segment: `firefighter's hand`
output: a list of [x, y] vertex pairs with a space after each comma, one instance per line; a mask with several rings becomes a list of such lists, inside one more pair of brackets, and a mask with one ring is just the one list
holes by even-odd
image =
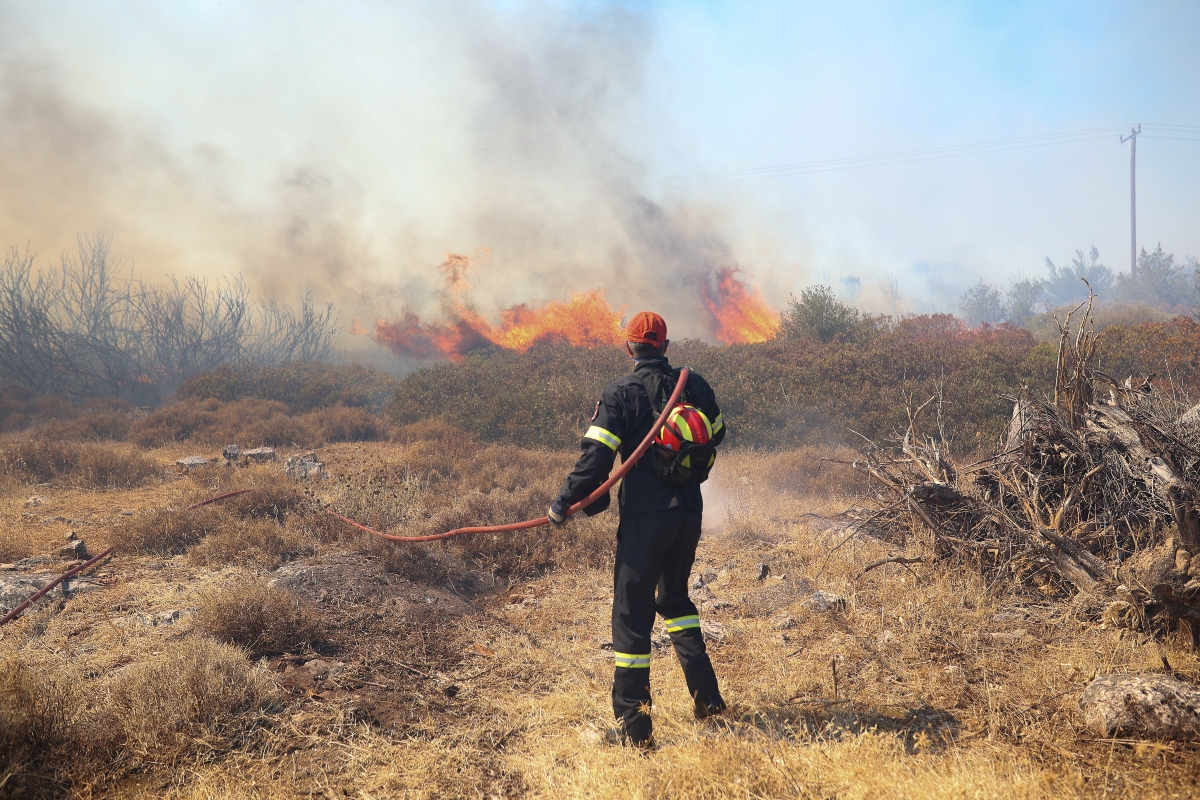
[[566, 513], [568, 508], [560, 498], [551, 505], [547, 512], [547, 517], [556, 527], [560, 527], [565, 524], [568, 518]]

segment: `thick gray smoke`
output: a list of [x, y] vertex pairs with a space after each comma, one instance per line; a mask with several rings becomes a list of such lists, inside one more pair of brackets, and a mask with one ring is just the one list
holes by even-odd
[[[718, 270], [738, 263], [721, 209], [657, 203], [638, 190], [643, 168], [630, 154], [629, 131], [654, 123], [642, 94], [653, 34], [647, 18], [615, 7], [586, 13], [537, 7], [504, 12], [473, 2], [392, 8], [362, 1], [335, 12], [269, 5], [229, 18], [190, 8], [189, 30], [161, 9], [110, 20], [94, 9], [0, 7], [0, 242], [34, 248], [44, 261], [71, 247], [78, 234], [104, 233], [144, 279], [182, 273], [243, 276], [254, 290], [291, 300], [307, 292], [339, 305], [344, 323], [394, 317], [406, 309], [437, 317], [442, 262], [449, 251], [476, 256], [470, 279], [474, 303], [485, 316], [514, 303], [564, 298], [571, 292], [605, 287], [613, 304], [658, 308], [675, 321], [672, 336], [711, 336], [713, 326], [700, 299]], [[352, 356], [391, 359], [362, 336], [342, 336]]]

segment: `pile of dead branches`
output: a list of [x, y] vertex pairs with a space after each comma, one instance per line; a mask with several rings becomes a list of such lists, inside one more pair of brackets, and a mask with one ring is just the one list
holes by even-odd
[[[923, 548], [932, 558], [965, 561], [980, 569], [994, 586], [1060, 597], [1082, 592], [1109, 601], [1108, 614], [1128, 624], [1164, 624], [1194, 641], [1200, 622], [1200, 408], [1190, 408], [1178, 398], [1155, 388], [1152, 374], [1135, 387], [1132, 377], [1120, 383], [1096, 368], [1096, 341], [1089, 302], [1060, 322], [1058, 374], [1054, 396], [1043, 398], [1025, 390], [1016, 398], [1006, 437], [989, 458], [961, 467], [947, 454], [947, 439], [940, 425], [940, 396], [909, 407], [909, 426], [893, 448], [870, 444], [854, 466], [867, 476], [870, 487], [864, 500], [849, 512], [862, 531], [896, 545]], [[935, 424], [922, 426], [922, 417], [930, 408], [939, 412]], [[1082, 320], [1074, 326], [1070, 317], [1082, 309]]]

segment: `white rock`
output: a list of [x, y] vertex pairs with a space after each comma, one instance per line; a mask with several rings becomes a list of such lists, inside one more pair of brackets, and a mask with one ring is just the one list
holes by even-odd
[[1100, 677], [1092, 681], [1084, 691], [1079, 702], [1086, 722], [1098, 734], [1105, 737], [1122, 736], [1137, 736], [1178, 739], [1194, 738], [1200, 735], [1200, 688], [1170, 677], [1158, 675], [1127, 675], [1115, 674]]
[[242, 455], [253, 461], [260, 462], [264, 462], [271, 461], [276, 459], [276, 452], [274, 447], [260, 447], [243, 451]]
[[199, 456], [187, 456], [177, 460], [176, 464], [186, 469], [188, 469], [210, 465], [207, 458]]
[[809, 598], [809, 603], [816, 611], [837, 610], [844, 610], [846, 606], [846, 602], [843, 597], [834, 593], [821, 590], [816, 590]]
[[324, 475], [324, 464], [318, 460], [314, 454], [310, 453], [305, 455], [288, 457], [283, 468], [288, 476], [297, 481], [318, 480]]

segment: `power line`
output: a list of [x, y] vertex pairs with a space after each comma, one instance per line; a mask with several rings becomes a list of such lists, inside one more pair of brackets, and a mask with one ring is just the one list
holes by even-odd
[[697, 185], [771, 177], [778, 177], [872, 167], [1041, 147], [1102, 139], [1124, 130], [1124, 125], [1107, 127], [986, 141], [977, 143], [901, 151], [865, 156], [842, 158], [686, 175], [669, 176], [647, 182], [666, 186], [678, 184]]

